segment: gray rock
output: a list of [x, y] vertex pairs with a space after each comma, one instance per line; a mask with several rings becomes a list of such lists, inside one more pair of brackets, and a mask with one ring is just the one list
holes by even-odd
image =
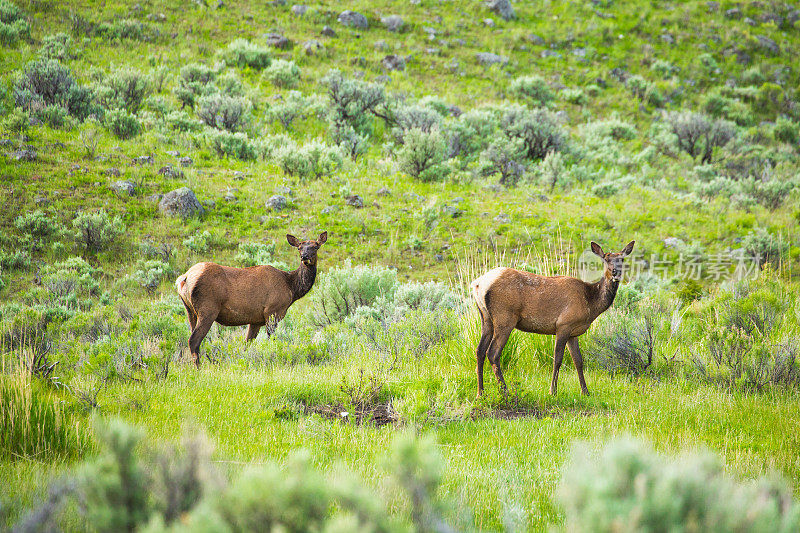
[[303, 50], [306, 55], [316, 55], [324, 50], [324, 45], [317, 40], [311, 39], [312, 40], [305, 41], [302, 45]]
[[493, 19], [489, 18], [487, 18], [482, 20], [482, 22], [485, 27], [491, 28], [495, 27], [495, 23]]
[[21, 161], [30, 162], [36, 161], [37, 157], [37, 153], [35, 150], [27, 149], [21, 149], [23, 150], [18, 150], [12, 153], [12, 158], [17, 161]]
[[178, 168], [171, 165], [167, 165], [160, 168], [157, 172], [158, 174], [166, 177], [177, 178], [182, 178], [184, 175], [182, 170]]
[[572, 50], [572, 54], [577, 57], [582, 58], [586, 57], [586, 48], [576, 48]]
[[276, 188], [276, 193], [282, 195], [287, 196], [291, 196], [293, 191], [290, 187], [286, 186], [280, 186]]
[[336, 37], [337, 35], [335, 31], [329, 26], [325, 25], [321, 31], [321, 34], [325, 36], [332, 37]]
[[258, 220], [260, 224], [263, 224], [267, 223], [270, 219], [270, 217], [266, 215], [263, 215], [259, 217]]
[[361, 29], [367, 29], [369, 25], [367, 18], [362, 14], [354, 11], [346, 10], [341, 13], [338, 17], [338, 22], [345, 26]]
[[345, 197], [347, 205], [357, 208], [362, 208], [364, 204], [363, 199], [358, 195], [352, 195]]
[[444, 258], [442, 254], [436, 254], [434, 257], [434, 258], [437, 262], [441, 262], [445, 259]]
[[113, 182], [110, 186], [111, 190], [118, 194], [123, 195], [133, 196], [135, 193], [135, 184], [128, 180], [120, 180]]
[[505, 20], [510, 20], [515, 18], [516, 16], [515, 12], [509, 0], [488, 0], [486, 4], [489, 9], [501, 17]]
[[339, 210], [339, 207], [334, 205], [330, 205], [332, 206], [327, 206], [321, 210], [321, 214], [329, 214], [335, 212]]
[[304, 5], [297, 4], [292, 6], [291, 11], [294, 14], [298, 16], [302, 16], [306, 13], [308, 8]]
[[152, 195], [151, 195], [146, 198], [149, 201], [153, 203], [158, 203], [162, 199], [164, 195], [157, 193]]
[[540, 51], [540, 56], [543, 58], [556, 57], [554, 58], [561, 57], [561, 53], [553, 50], [547, 49]]
[[166, 154], [177, 158], [178, 157], [180, 157], [180, 152], [172, 150], [170, 150], [165, 152]]
[[387, 30], [394, 32], [398, 32], [402, 30], [404, 25], [404, 21], [400, 16], [396, 15], [390, 15], [381, 19], [382, 24], [386, 27]]
[[50, 204], [50, 201], [47, 197], [43, 196], [38, 196], [36, 197], [35, 197], [34, 201], [37, 206], [46, 206]]
[[381, 61], [381, 64], [383, 68], [389, 71], [399, 70], [400, 71], [404, 70], [406, 62], [404, 58], [400, 56], [395, 54], [385, 56]]
[[239, 181], [245, 180], [245, 176], [244, 172], [238, 171], [233, 171], [233, 179]]
[[121, 176], [121, 172], [118, 168], [114, 167], [110, 167], [104, 171], [104, 174], [108, 176], [115, 177], [119, 177]]
[[494, 221], [502, 224], [503, 223], [510, 223], [511, 219], [509, 215], [505, 213], [499, 213], [495, 218], [494, 216]]
[[407, 199], [416, 201], [420, 203], [424, 201], [425, 197], [413, 192], [408, 192], [403, 195], [403, 197]]
[[192, 190], [187, 187], [183, 187], [169, 192], [160, 200], [158, 207], [160, 213], [167, 216], [187, 218], [193, 216], [203, 214], [205, 210]]
[[778, 44], [773, 40], [767, 37], [760, 35], [756, 37], [761, 47], [767, 50], [774, 55], [780, 55], [781, 50]]
[[192, 166], [193, 162], [192, 158], [185, 156], [186, 157], [181, 157], [178, 161], [181, 166], [185, 167]]
[[386, 41], [381, 39], [377, 41], [373, 44], [374, 48], [378, 50], [385, 51], [389, 50], [389, 45]]
[[442, 206], [442, 211], [444, 214], [453, 218], [457, 218], [463, 215], [464, 211], [457, 207], [448, 205]]
[[208, 200], [203, 202], [203, 206], [207, 208], [208, 209], [212, 209], [216, 208], [216, 202], [213, 200]]
[[526, 36], [527, 40], [536, 45], [540, 46], [545, 45], [545, 41], [541, 36], [531, 33]]
[[237, 201], [237, 197], [233, 190], [227, 192], [226, 193], [223, 198], [225, 201], [230, 202], [235, 202]]
[[758, 22], [753, 19], [749, 17], [745, 17], [743, 20], [744, 23], [750, 26], [754, 27], [758, 25]]
[[439, 55], [441, 52], [442, 51], [438, 48], [428, 48], [427, 47], [426, 52], [428, 55]]
[[480, 52], [475, 55], [478, 62], [485, 66], [490, 66], [494, 64], [500, 64], [505, 65], [509, 62], [507, 57], [498, 55], [493, 53], [484, 52]]
[[459, 204], [463, 202], [464, 200], [464, 198], [459, 196], [452, 199], [451, 202], [455, 204]]
[[287, 200], [285, 196], [279, 195], [272, 195], [266, 203], [267, 208], [275, 211], [279, 211], [284, 209], [287, 205]]
[[741, 17], [741, 10], [738, 8], [732, 8], [725, 11], [725, 17], [731, 19], [737, 19]]
[[377, 196], [391, 196], [391, 190], [386, 187], [381, 187], [376, 193]]
[[660, 36], [661, 41], [665, 43], [670, 45], [675, 43], [675, 40], [673, 36], [669, 33], [662, 33]]
[[277, 33], [267, 33], [264, 37], [265, 41], [267, 45], [276, 48], [284, 50], [288, 50], [293, 48], [293, 42], [289, 39], [282, 35]]
[[150, 156], [148, 156], [143, 155], [132, 159], [135, 164], [141, 164], [139, 165], [148, 164], [152, 164], [154, 159]]

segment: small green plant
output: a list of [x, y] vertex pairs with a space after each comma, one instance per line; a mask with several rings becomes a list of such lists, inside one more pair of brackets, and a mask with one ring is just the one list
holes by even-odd
[[97, 96], [105, 109], [124, 109], [133, 114], [138, 112], [146, 98], [152, 91], [150, 79], [138, 70], [131, 68], [123, 68], [115, 71], [107, 77], [97, 91]]
[[723, 147], [735, 137], [736, 129], [734, 125], [726, 121], [719, 119], [713, 120], [701, 113], [689, 112], [671, 112], [666, 115], [666, 122], [677, 139], [678, 147], [695, 159], [699, 158], [701, 163], [711, 163], [715, 149]]
[[204, 254], [208, 252], [213, 238], [210, 232], [204, 231], [201, 233], [195, 233], [183, 241], [183, 245], [191, 251], [198, 254]]
[[74, 44], [70, 35], [66, 33], [61, 32], [53, 35], [48, 35], [44, 37], [38, 53], [41, 58], [45, 59], [68, 60], [73, 58], [77, 55], [74, 50]]
[[521, 141], [510, 141], [502, 136], [490, 143], [480, 156], [481, 168], [484, 174], [489, 175], [500, 174], [500, 184], [505, 185], [515, 185], [521, 178], [525, 170], [524, 159], [524, 152]]
[[169, 264], [160, 259], [140, 261], [131, 278], [149, 292], [153, 294], [162, 281], [173, 274], [173, 270]]
[[526, 76], [515, 79], [510, 86], [510, 92], [518, 98], [525, 100], [538, 107], [546, 106], [555, 99], [555, 95], [543, 77], [535, 75], [533, 76]]
[[96, 253], [104, 250], [111, 246], [124, 231], [125, 227], [119, 215], [114, 217], [109, 216], [105, 210], [101, 209], [100, 211], [94, 212], [82, 212], [73, 220], [72, 224], [74, 231], [74, 238], [79, 245], [89, 253]]

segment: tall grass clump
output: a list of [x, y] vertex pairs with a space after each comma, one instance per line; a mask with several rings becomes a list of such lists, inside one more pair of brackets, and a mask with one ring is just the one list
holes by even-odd
[[91, 446], [87, 432], [66, 411], [55, 394], [42, 388], [39, 384], [29, 379], [5, 374], [0, 377], [0, 456], [5, 460], [30, 459], [41, 460], [52, 459], [56, 457], [76, 457], [89, 450]]
[[793, 500], [791, 489], [781, 480], [763, 479], [753, 482], [739, 482], [727, 476], [719, 459], [709, 454], [694, 454], [676, 458], [666, 458], [655, 454], [649, 446], [633, 440], [621, 439], [606, 444], [597, 457], [586, 445], [575, 446], [557, 494], [566, 511], [566, 528], [570, 532], [696, 531], [796, 531], [800, 526], [800, 504]]

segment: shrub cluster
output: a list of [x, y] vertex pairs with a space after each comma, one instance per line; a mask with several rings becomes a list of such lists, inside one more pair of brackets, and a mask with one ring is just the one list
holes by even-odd
[[287, 144], [280, 147], [272, 154], [277, 162], [287, 174], [305, 179], [310, 178], [318, 178], [329, 175], [337, 171], [344, 163], [343, 155], [339, 147], [329, 145], [321, 141], [315, 140], [303, 145]]
[[259, 70], [268, 67], [271, 62], [271, 53], [267, 48], [261, 47], [245, 39], [237, 39], [230, 43], [223, 53], [223, 57], [228, 63], [241, 68], [248, 67]]
[[294, 88], [300, 83], [300, 70], [294, 61], [288, 61], [279, 59], [272, 62], [266, 69], [263, 76], [267, 80], [277, 87], [284, 88]]
[[30, 38], [30, 26], [25, 17], [25, 13], [12, 2], [9, 0], [0, 0], [0, 44], [7, 46], [14, 46], [21, 40], [26, 40]]
[[71, 115], [82, 120], [89, 114], [92, 97], [90, 90], [77, 84], [69, 68], [54, 59], [41, 59], [29, 62], [14, 86], [14, 97], [16, 106], [31, 112], [36, 112], [51, 106], [56, 106], [64, 109]]
[[97, 212], [80, 212], [72, 222], [76, 242], [89, 253], [96, 253], [104, 250], [110, 246], [125, 230], [124, 224], [119, 216], [112, 217], [108, 215], [104, 209]]
[[252, 107], [249, 101], [245, 98], [228, 96], [218, 93], [200, 97], [198, 103], [197, 116], [207, 125], [219, 129], [223, 129], [231, 132], [235, 132], [242, 128], [248, 120]]

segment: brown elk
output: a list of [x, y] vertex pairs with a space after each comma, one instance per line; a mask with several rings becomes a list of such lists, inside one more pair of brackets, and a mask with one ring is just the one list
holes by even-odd
[[257, 336], [262, 326], [266, 326], [267, 334], [271, 335], [292, 304], [310, 291], [315, 281], [317, 270], [317, 251], [327, 239], [327, 232], [322, 232], [317, 240], [299, 241], [294, 235], [287, 235], [287, 242], [299, 250], [301, 265], [294, 271], [286, 272], [269, 265], [264, 265], [242, 268], [223, 266], [210, 262], [197, 263], [176, 280], [176, 288], [185, 308], [190, 328], [189, 349], [198, 368], [200, 363], [199, 347], [214, 322], [227, 326], [248, 325], [246, 340], [251, 341]]
[[587, 331], [592, 322], [613, 303], [623, 272], [623, 259], [632, 252], [635, 241], [631, 241], [620, 253], [605, 253], [597, 243], [591, 242], [592, 252], [602, 258], [604, 269], [604, 276], [595, 283], [588, 283], [576, 278], [564, 276], [546, 277], [510, 268], [495, 268], [474, 281], [471, 286], [481, 316], [482, 332], [477, 351], [478, 397], [483, 393], [483, 364], [487, 356], [502, 390], [506, 392], [506, 385], [500, 366], [500, 357], [512, 331], [516, 328], [522, 331], [556, 336], [550, 393], [556, 395], [559, 370], [563, 360], [564, 348], [568, 347], [576, 369], [583, 394], [589, 395], [583, 372], [583, 360], [579, 348], [578, 337]]

